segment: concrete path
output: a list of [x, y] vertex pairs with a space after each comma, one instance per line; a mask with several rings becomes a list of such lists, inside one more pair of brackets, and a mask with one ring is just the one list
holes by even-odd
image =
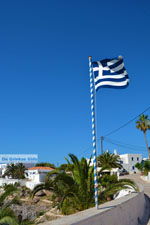
[[[146, 196], [146, 200], [148, 204], [146, 205], [148, 205], [147, 214], [148, 212], [150, 217], [150, 182], [147, 182], [141, 179], [139, 174], [135, 174], [131, 175], [121, 176], [120, 179], [123, 178], [121, 179], [125, 178], [132, 179], [135, 183], [140, 184], [143, 186], [144, 192], [147, 197]], [[149, 222], [145, 224], [142, 225], [150, 225], [150, 220], [149, 218]]]
[[122, 176], [119, 178], [125, 178], [132, 179], [132, 180], [136, 182], [134, 183], [138, 183], [142, 185], [144, 189], [144, 193], [149, 197], [150, 197], [150, 182], [147, 182], [141, 179], [139, 174], [135, 174], [131, 175]]

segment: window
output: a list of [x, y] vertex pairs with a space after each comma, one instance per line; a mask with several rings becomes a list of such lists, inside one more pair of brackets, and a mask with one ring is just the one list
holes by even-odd
[[139, 161], [139, 157], [137, 157], [137, 161]]
[[136, 167], [132, 166], [132, 170], [136, 169], [134, 168]]
[[134, 161], [134, 158], [132, 156], [132, 161]]

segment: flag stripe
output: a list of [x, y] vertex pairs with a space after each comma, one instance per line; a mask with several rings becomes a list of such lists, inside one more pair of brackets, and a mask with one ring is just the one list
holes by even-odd
[[95, 88], [96, 90], [101, 87], [105, 86], [110, 87], [125, 87], [129, 84], [129, 80], [127, 72], [124, 66], [123, 58], [121, 57], [117, 57], [119, 58], [111, 59], [106, 59], [92, 63], [93, 68], [94, 80], [95, 84]]
[[[105, 75], [99, 78], [99, 76], [98, 76], [94, 79], [95, 83], [100, 79], [104, 80], [107, 79], [112, 79], [112, 76], [110, 75]], [[128, 76], [126, 70], [125, 72], [119, 75], [115, 75], [114, 74], [113, 79], [120, 79], [126, 77], [124, 76]]]
[[110, 69], [112, 69], [119, 66], [121, 64], [123, 64], [123, 59], [118, 60], [120, 61], [116, 60], [116, 63], [115, 61], [113, 62], [111, 61], [106, 64], [108, 65]]
[[111, 70], [109, 70], [113, 73], [121, 70], [124, 68], [124, 63], [121, 64], [116, 67], [111, 68], [109, 67]]
[[[128, 80], [128, 77], [124, 76], [123, 78], [115, 79], [113, 78], [105, 79], [106, 78], [102, 79], [101, 83], [102, 82], [109, 82], [110, 81], [111, 82], [120, 83], [120, 82]], [[98, 79], [95, 83], [96, 86], [99, 82], [99, 81]]]
[[123, 68], [120, 70], [112, 73], [109, 69], [108, 71], [103, 70], [103, 75], [106, 76], [104, 75], [109, 75], [113, 76], [114, 75], [118, 75], [119, 73], [119, 75], [125, 72], [126, 72], [127, 75], [126, 69], [125, 71], [125, 68]]
[[120, 82], [108, 81], [104, 81], [95, 85], [95, 88], [98, 89], [99, 87], [103, 87], [106, 86], [104, 87], [108, 86], [106, 87], [113, 86], [120, 87], [127, 86], [129, 82], [127, 81], [129, 80], [127, 80]]

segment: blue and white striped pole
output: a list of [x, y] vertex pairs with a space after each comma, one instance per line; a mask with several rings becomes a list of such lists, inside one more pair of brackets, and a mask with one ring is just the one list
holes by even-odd
[[94, 183], [95, 199], [95, 205], [98, 210], [98, 189], [97, 172], [97, 163], [96, 159], [97, 155], [96, 142], [96, 124], [95, 117], [96, 119], [95, 112], [96, 95], [95, 86], [93, 73], [92, 64], [92, 57], [89, 57], [89, 67], [90, 83], [90, 88], [91, 104], [91, 108], [92, 124], [92, 136], [93, 152], [93, 156], [94, 172]]

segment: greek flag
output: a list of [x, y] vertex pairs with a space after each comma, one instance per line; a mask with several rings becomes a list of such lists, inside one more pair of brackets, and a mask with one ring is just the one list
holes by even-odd
[[117, 57], [119, 58], [109, 59], [105, 59], [100, 61], [92, 62], [93, 72], [94, 76], [95, 88], [96, 90], [100, 88], [101, 87], [106, 87], [121, 88], [125, 87], [129, 84], [129, 80], [127, 72], [124, 66], [124, 64], [122, 56]]

